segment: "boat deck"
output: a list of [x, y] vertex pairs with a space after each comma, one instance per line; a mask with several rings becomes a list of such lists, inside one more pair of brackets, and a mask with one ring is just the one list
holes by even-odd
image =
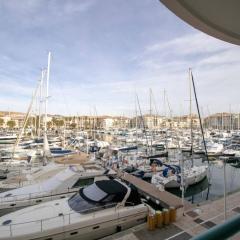
[[[155, 202], [158, 201], [160, 205], [166, 208], [173, 207], [177, 209], [183, 207], [182, 203], [182, 199], [166, 191], [161, 191], [155, 186], [154, 185], [140, 179], [127, 173], [124, 173], [120, 171], [118, 171], [118, 175], [121, 179], [130, 183], [137, 187], [140, 192], [148, 198], [148, 197]], [[192, 206], [189, 202], [185, 201], [184, 205], [186, 209], [190, 209]]]
[[87, 162], [89, 159], [89, 155], [83, 152], [79, 152], [79, 153], [68, 155], [60, 157], [58, 157], [54, 158], [55, 163], [62, 164], [81, 164]]
[[[221, 198], [213, 201], [207, 201], [200, 205], [196, 205], [190, 210], [186, 211], [184, 215], [178, 216], [177, 221], [173, 224], [164, 227], [160, 229], [156, 229], [152, 231], [147, 230], [147, 224], [145, 223], [124, 231], [102, 239], [103, 240], [111, 240], [115, 239], [120, 240], [145, 240], [149, 239], [154, 240], [188, 240], [197, 235], [208, 230], [216, 225], [221, 224], [224, 220], [224, 200], [225, 199]], [[240, 191], [232, 194], [227, 197], [227, 218], [230, 218], [240, 213], [240, 205], [239, 201], [240, 197]], [[240, 232], [234, 236], [231, 237], [231, 240], [240, 240]]]

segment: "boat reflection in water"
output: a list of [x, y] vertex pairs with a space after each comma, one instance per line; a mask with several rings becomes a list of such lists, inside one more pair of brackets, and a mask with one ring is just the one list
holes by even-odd
[[[207, 177], [205, 177], [202, 181], [196, 184], [190, 186], [185, 190], [185, 194], [184, 195], [186, 200], [193, 202], [191, 203], [201, 202], [205, 200], [208, 200], [209, 195], [209, 191], [211, 186], [209, 182]], [[179, 188], [173, 188], [171, 189], [167, 189], [168, 192], [170, 192], [179, 197], [181, 197], [182, 192], [181, 191]]]

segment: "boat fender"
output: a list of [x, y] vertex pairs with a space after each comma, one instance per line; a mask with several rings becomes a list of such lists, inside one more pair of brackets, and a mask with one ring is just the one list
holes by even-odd
[[179, 175], [177, 175], [177, 182], [180, 183], [181, 183], [181, 176]]
[[116, 228], [117, 233], [118, 232], [121, 232], [122, 228], [119, 224]]

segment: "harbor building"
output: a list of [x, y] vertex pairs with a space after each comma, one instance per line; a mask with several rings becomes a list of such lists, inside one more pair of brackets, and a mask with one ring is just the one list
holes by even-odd
[[209, 129], [228, 130], [239, 130], [240, 124], [240, 114], [238, 113], [229, 113], [224, 112], [220, 113], [217, 113], [209, 116], [204, 119], [204, 127]]

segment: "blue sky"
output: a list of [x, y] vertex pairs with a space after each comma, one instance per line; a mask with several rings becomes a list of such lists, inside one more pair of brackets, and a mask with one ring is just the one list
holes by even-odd
[[95, 107], [98, 115], [108, 114], [117, 115], [134, 115], [134, 104], [135, 92], [139, 95], [142, 112], [147, 113], [149, 109], [149, 88], [152, 89], [159, 113], [163, 113], [163, 91], [166, 90], [169, 102], [174, 115], [183, 114], [188, 112], [189, 87], [188, 82], [188, 68], [192, 67], [195, 78], [199, 101], [204, 114], [222, 111], [229, 111], [230, 103], [232, 111], [240, 111], [239, 95], [240, 83], [239, 79], [240, 67], [240, 47], [220, 41], [198, 31], [183, 22], [167, 9], [157, 0], [23, 0], [0, 0], [0, 42], [1, 46], [0, 63], [0, 110], [26, 111], [30, 101], [32, 93], [40, 76], [41, 69], [47, 65], [47, 51], [52, 51], [52, 64], [49, 90], [51, 97], [49, 103], [49, 112], [69, 115], [94, 114]]

